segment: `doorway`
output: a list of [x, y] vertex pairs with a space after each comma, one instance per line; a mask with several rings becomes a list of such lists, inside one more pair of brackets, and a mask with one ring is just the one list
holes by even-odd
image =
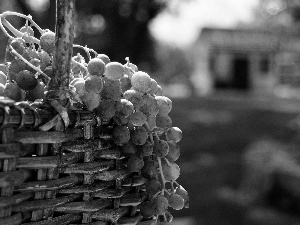
[[246, 90], [250, 88], [249, 81], [249, 59], [246, 57], [236, 57], [233, 59], [232, 68], [232, 79], [233, 77], [232, 84], [232, 88]]

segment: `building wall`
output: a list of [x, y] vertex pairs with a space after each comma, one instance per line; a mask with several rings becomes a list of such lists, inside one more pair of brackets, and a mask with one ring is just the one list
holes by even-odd
[[195, 88], [196, 95], [200, 96], [207, 95], [213, 92], [213, 80], [211, 76], [209, 68], [210, 46], [209, 42], [205, 40], [202, 41], [198, 42], [197, 42], [190, 51], [191, 51], [192, 59], [194, 59], [194, 68], [192, 73], [190, 77], [191, 81], [194, 85], [194, 90]]
[[[227, 30], [217, 30], [216, 33], [212, 30], [203, 34], [194, 48], [195, 69], [191, 78], [198, 95], [203, 95], [211, 93], [216, 90], [216, 81], [220, 87], [223, 81], [225, 87], [227, 82], [229, 88], [235, 87], [230, 85], [234, 78], [233, 76], [234, 60], [240, 57], [245, 59], [248, 61], [249, 69], [249, 87], [248, 91], [259, 94], [265, 94], [269, 95], [273, 94], [274, 87], [277, 83], [278, 77], [276, 73], [275, 56], [276, 39], [273, 36], [268, 43], [268, 38], [264, 38], [264, 33], [258, 35], [256, 31], [254, 36], [248, 31], [245, 33], [237, 32], [230, 30], [229, 35], [227, 35]], [[249, 45], [245, 44], [244, 37], [248, 37]], [[239, 76], [245, 75], [244, 73]]]
[[[277, 81], [277, 76], [276, 74], [274, 60], [275, 54], [271, 52], [272, 53], [254, 53], [250, 54], [251, 66], [252, 90], [254, 93], [272, 95]], [[269, 68], [263, 68], [264, 66], [264, 60], [268, 60], [268, 64], [270, 64], [266, 66]]]

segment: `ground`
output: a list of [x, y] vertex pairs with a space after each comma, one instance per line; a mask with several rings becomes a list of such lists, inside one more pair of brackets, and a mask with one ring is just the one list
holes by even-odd
[[181, 156], [178, 162], [181, 169], [181, 174], [178, 181], [189, 191], [190, 196], [190, 208], [177, 211], [172, 211], [173, 216], [178, 219], [176, 224], [197, 225], [250, 225], [246, 221], [244, 209], [234, 204], [229, 203], [220, 198], [220, 190], [225, 187], [238, 188], [243, 172], [243, 165], [241, 165], [241, 155], [244, 150], [249, 144], [262, 139], [276, 140], [284, 143], [288, 143], [292, 142], [296, 134], [293, 124], [294, 119], [300, 111], [300, 105], [298, 100], [279, 99], [272, 97], [258, 97], [243, 93], [219, 93], [208, 97], [200, 98], [178, 99], [173, 99], [173, 108], [170, 115], [173, 120], [173, 126], [179, 127], [183, 132], [183, 137], [180, 143], [181, 151]]

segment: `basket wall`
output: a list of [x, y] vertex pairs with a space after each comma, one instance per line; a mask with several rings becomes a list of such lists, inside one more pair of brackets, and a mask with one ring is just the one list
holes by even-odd
[[19, 103], [4, 99], [0, 99], [0, 106], [1, 110], [0, 117], [1, 130], [0, 159], [0, 225], [23, 224], [30, 225], [53, 224], [155, 224], [154, 220], [144, 221], [138, 210], [139, 206], [147, 197], [143, 186], [147, 180], [141, 174], [128, 172], [126, 165], [126, 159], [112, 142], [110, 131], [110, 121], [99, 122], [92, 113], [81, 109], [67, 111], [69, 126], [65, 130], [62, 121], [66, 121], [49, 103], [35, 106], [23, 102]]

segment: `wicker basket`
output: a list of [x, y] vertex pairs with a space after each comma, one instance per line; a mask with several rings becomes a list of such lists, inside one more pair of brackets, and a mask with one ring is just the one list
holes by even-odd
[[64, 131], [57, 131], [57, 125], [46, 131], [42, 130], [53, 126], [58, 121], [63, 121], [57, 111], [51, 105], [46, 103], [36, 106], [23, 102], [15, 102], [5, 99], [0, 99], [1, 115], [1, 131], [2, 141], [0, 147], [0, 185], [1, 189], [0, 208], [0, 224], [88, 224], [108, 224], [116, 222], [120, 224], [155, 224], [154, 220], [140, 222], [143, 218], [137, 210], [140, 203], [146, 199], [146, 194], [142, 187], [146, 180], [140, 174], [128, 172], [126, 168], [126, 159], [116, 147], [112, 144], [110, 132], [110, 121], [98, 123], [90, 111], [74, 109], [67, 111], [70, 126]]

